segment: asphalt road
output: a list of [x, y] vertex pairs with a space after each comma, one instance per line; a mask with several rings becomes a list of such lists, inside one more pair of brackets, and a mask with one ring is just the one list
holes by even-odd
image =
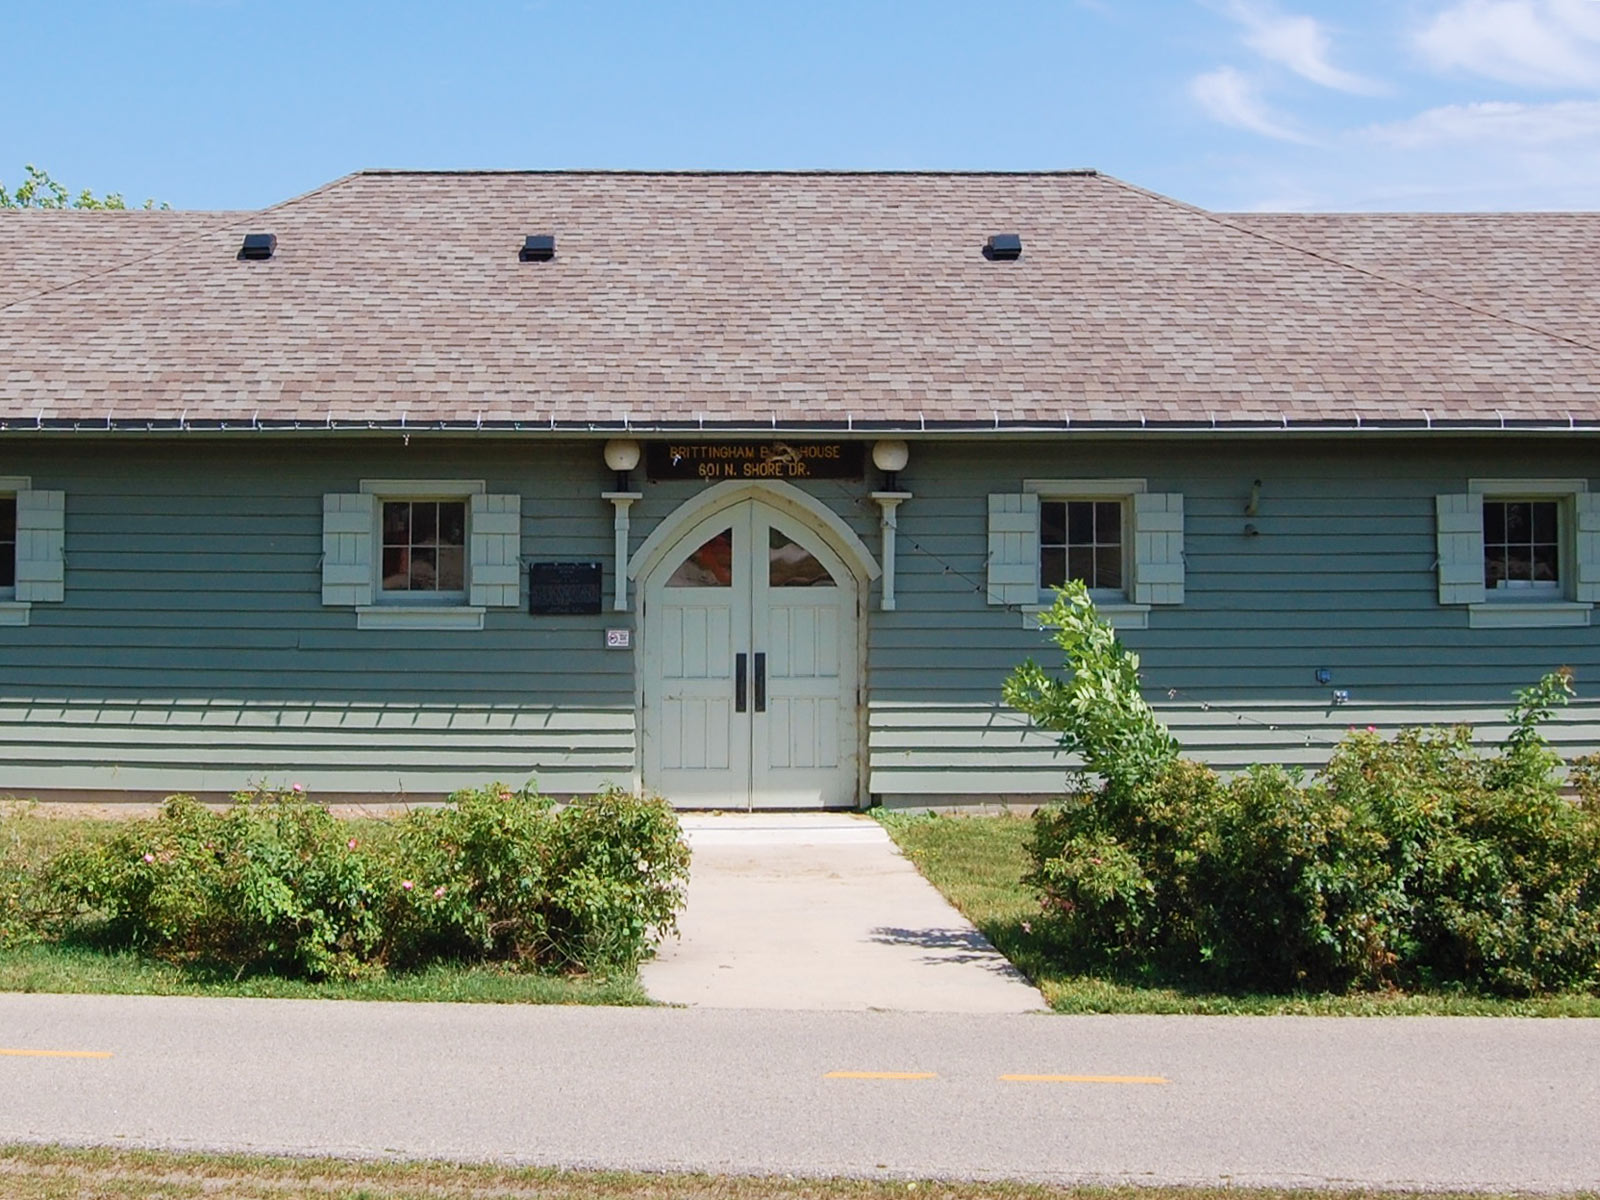
[[454, 1158], [555, 1165], [735, 1172], [1110, 1181], [1562, 1190], [1600, 1186], [1600, 1022], [1566, 1020], [1087, 1017], [676, 1009], [595, 1009], [0, 994], [0, 1140], [241, 1151]]

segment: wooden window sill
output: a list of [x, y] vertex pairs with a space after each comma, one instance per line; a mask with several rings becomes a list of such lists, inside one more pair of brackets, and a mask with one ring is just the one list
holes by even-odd
[[1469, 628], [1526, 628], [1586, 626], [1590, 624], [1591, 603], [1570, 601], [1511, 601], [1497, 600], [1469, 605]]
[[[1140, 630], [1148, 628], [1148, 617], [1151, 605], [1125, 602], [1103, 602], [1095, 601], [1096, 612], [1116, 630]], [[1038, 615], [1049, 610], [1050, 604], [1022, 605], [1022, 627], [1029, 629], [1039, 629]]]
[[430, 606], [385, 604], [381, 605], [357, 606], [357, 629], [388, 630], [416, 630], [477, 631], [482, 629], [485, 610], [482, 606]]

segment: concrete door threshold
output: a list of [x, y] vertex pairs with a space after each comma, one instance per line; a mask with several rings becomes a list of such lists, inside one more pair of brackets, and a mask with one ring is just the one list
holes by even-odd
[[878, 823], [855, 813], [684, 814], [681, 819], [693, 853], [687, 907], [680, 919], [681, 939], [668, 941], [641, 973], [648, 993], [660, 1002], [719, 1008], [882, 1010], [945, 1012], [1024, 1012], [1044, 1009], [1043, 997], [911, 866]]

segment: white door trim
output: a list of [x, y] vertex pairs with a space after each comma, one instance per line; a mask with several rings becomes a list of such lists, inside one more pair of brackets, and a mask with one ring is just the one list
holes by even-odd
[[627, 572], [630, 579], [638, 581], [648, 575], [685, 534], [707, 517], [749, 499], [761, 501], [807, 524], [826, 541], [859, 581], [867, 582], [879, 578], [883, 571], [870, 550], [838, 514], [810, 494], [784, 481], [749, 481], [729, 480], [711, 486], [683, 503], [660, 522], [630, 558]]

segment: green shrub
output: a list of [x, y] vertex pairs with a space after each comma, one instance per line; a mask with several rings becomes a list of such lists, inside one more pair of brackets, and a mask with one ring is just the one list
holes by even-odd
[[1277, 767], [1257, 767], [1224, 781], [1206, 767], [1177, 757], [1167, 732], [1137, 693], [1137, 659], [1117, 644], [1080, 587], [1064, 590], [1051, 614], [1072, 675], [1063, 684], [1028, 662], [1008, 682], [1006, 698], [1056, 732], [1098, 779], [1035, 815], [1030, 876], [1062, 952], [1079, 965], [1109, 962], [1138, 970], [1171, 972], [1215, 986], [1272, 991], [1393, 987], [1465, 987], [1506, 994], [1600, 988], [1600, 759], [1574, 764], [1570, 777], [1581, 802], [1563, 799], [1555, 775], [1560, 763], [1539, 728], [1572, 693], [1570, 672], [1555, 672], [1519, 694], [1509, 716], [1513, 731], [1495, 755], [1479, 754], [1468, 729], [1404, 729], [1391, 739], [1353, 729], [1312, 781]]
[[354, 978], [370, 970], [381, 941], [378, 876], [370, 856], [356, 852], [339, 821], [295, 791], [241, 793], [225, 811], [215, 813], [188, 797], [170, 797], [156, 819], [132, 820], [103, 843], [71, 849], [50, 864], [54, 885], [102, 920], [107, 939], [176, 962], [202, 962], [243, 972], [264, 971], [311, 978]]
[[633, 966], [674, 926], [689, 862], [675, 815], [663, 802], [612, 791], [558, 808], [547, 796], [496, 786], [456, 793], [451, 807], [410, 812], [390, 839], [369, 845], [297, 790], [244, 793], [217, 813], [186, 797], [170, 797], [157, 819], [131, 820], [101, 843], [70, 848], [51, 861], [46, 876], [51, 894], [66, 898], [105, 940], [171, 961], [313, 979], [348, 979], [445, 960], [490, 960], [525, 968], [586, 970]]
[[402, 825], [390, 907], [391, 949], [396, 960], [410, 964], [439, 957], [483, 957], [526, 965], [579, 969], [631, 967], [647, 954], [653, 942], [673, 930], [689, 861], [676, 816], [664, 801], [613, 790], [557, 808], [548, 797], [497, 786], [454, 793], [448, 808], [410, 812]]

